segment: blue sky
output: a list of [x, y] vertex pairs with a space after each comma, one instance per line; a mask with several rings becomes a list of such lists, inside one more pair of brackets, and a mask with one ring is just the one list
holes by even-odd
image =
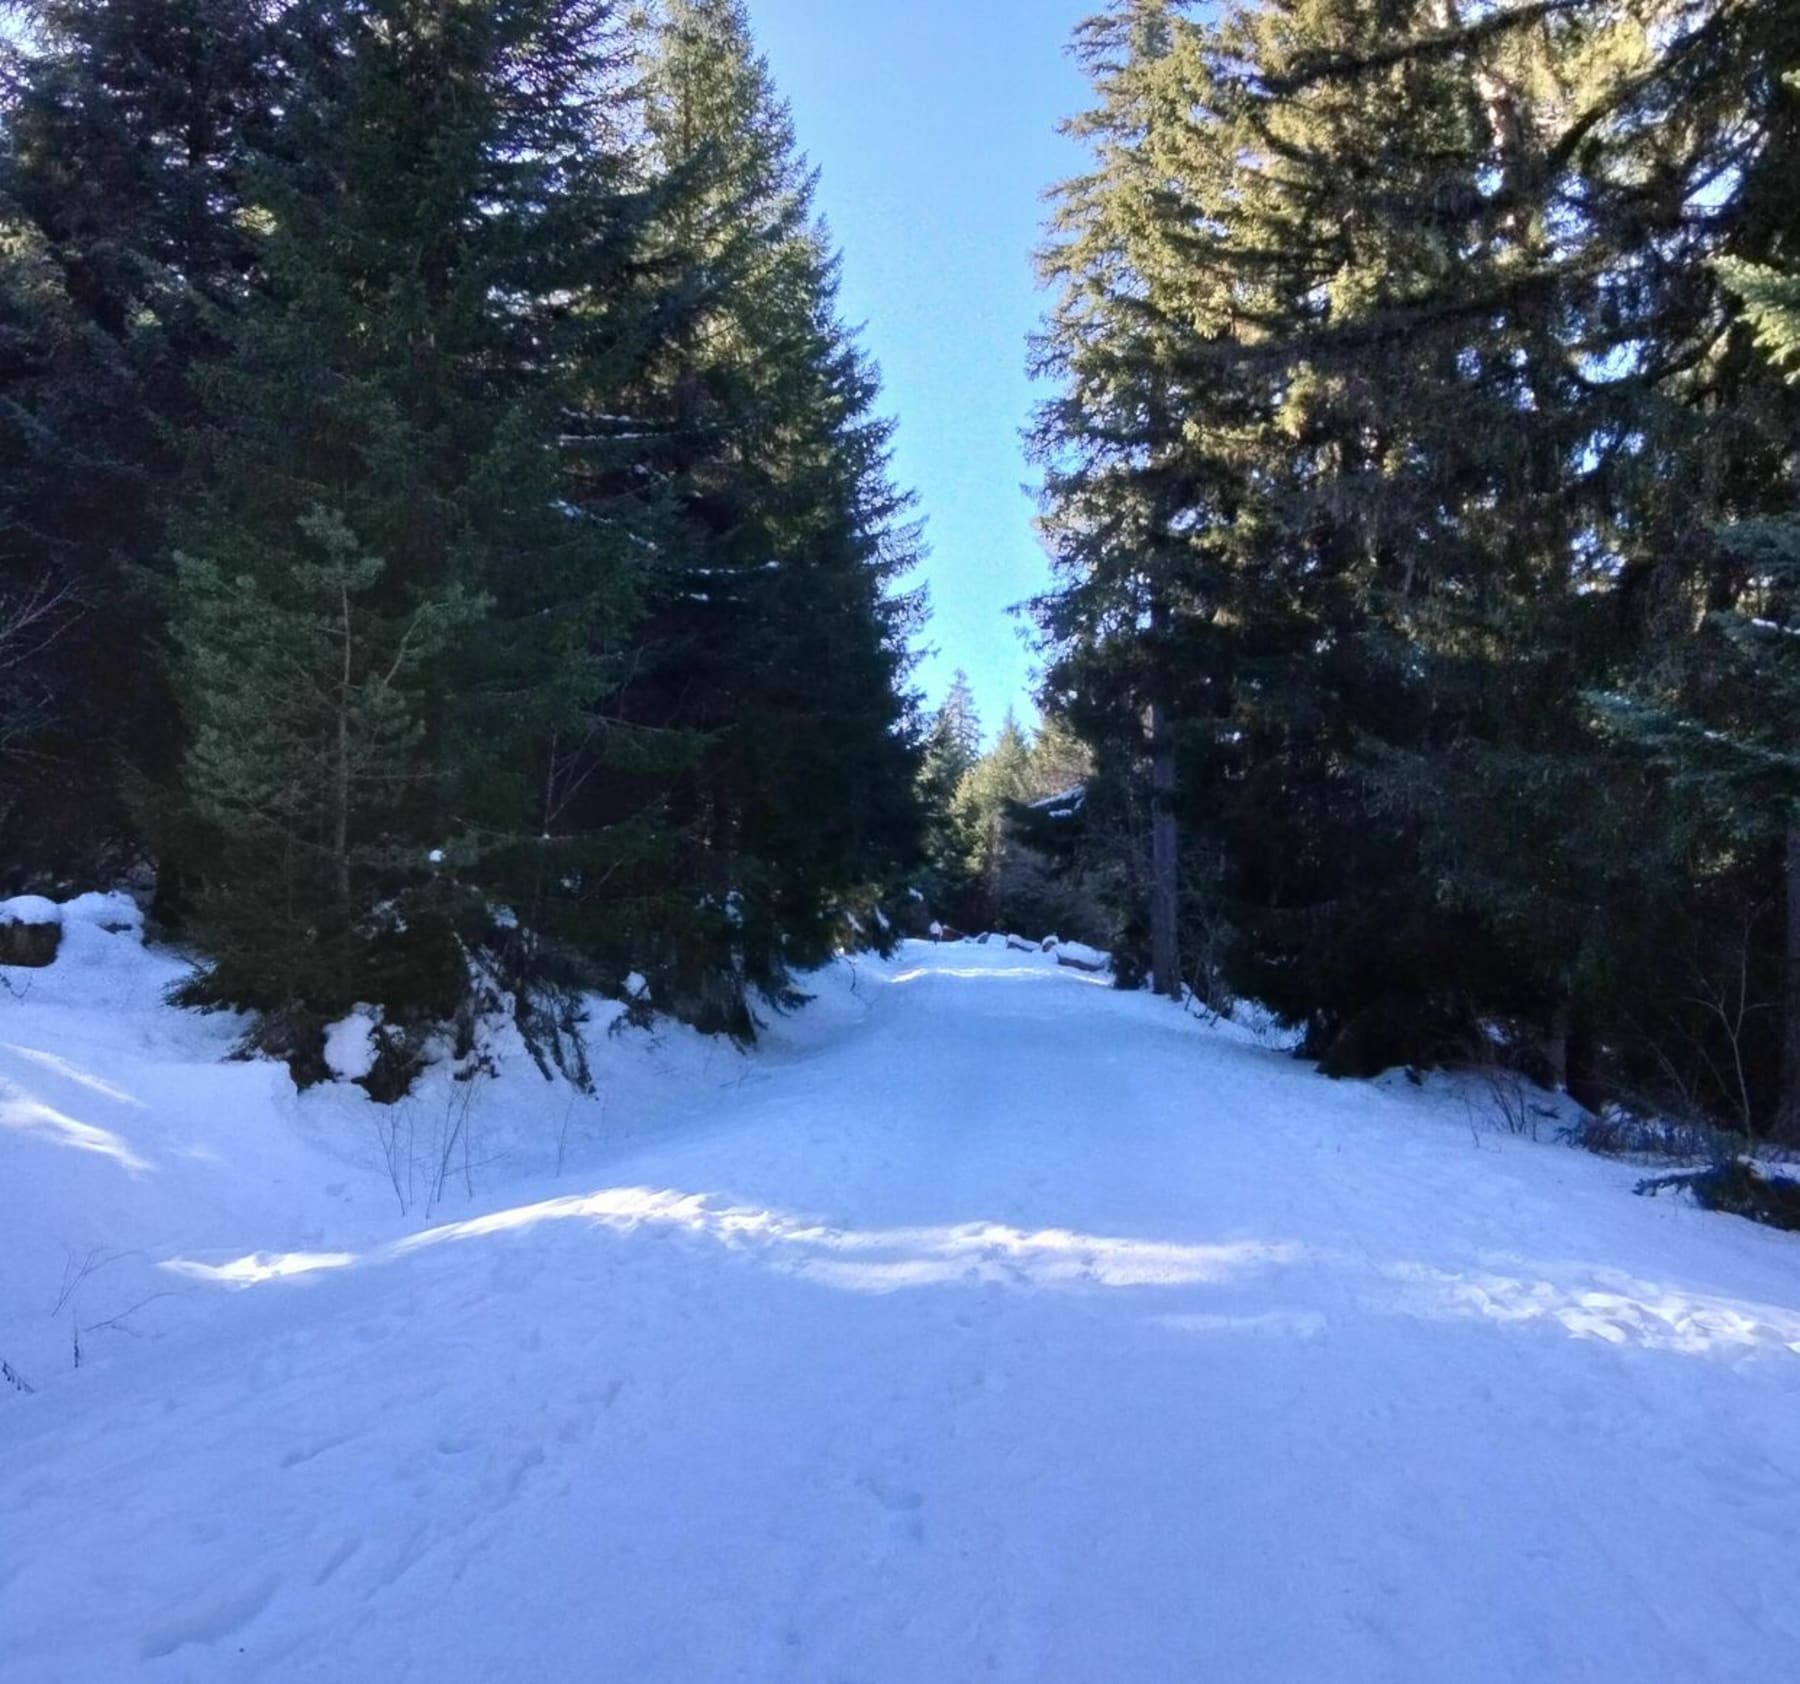
[[967, 667], [990, 731], [1009, 704], [1027, 707], [1033, 660], [1006, 608], [1039, 590], [1048, 578], [1024, 486], [1031, 476], [1019, 437], [1033, 403], [1025, 342], [1046, 308], [1030, 265], [1045, 213], [1041, 192], [1080, 164], [1079, 154], [1054, 128], [1086, 102], [1084, 81], [1064, 51], [1075, 23], [1099, 6], [1091, 0], [749, 0], [753, 26], [779, 86], [792, 105], [801, 144], [822, 172], [821, 205], [845, 257], [844, 310], [883, 369], [886, 409], [899, 420], [896, 477], [919, 492], [933, 553], [925, 571], [935, 608], [927, 639], [939, 652], [921, 668], [920, 683], [935, 702], [957, 666]]

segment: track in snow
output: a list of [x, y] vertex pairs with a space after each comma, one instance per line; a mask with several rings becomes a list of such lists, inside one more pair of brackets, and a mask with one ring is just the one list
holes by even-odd
[[1628, 1195], [1631, 1173], [1561, 1149], [1479, 1136], [1441, 1093], [1327, 1084], [1296, 1063], [1029, 958], [922, 947], [861, 975], [867, 1015], [805, 1054], [754, 1061], [701, 1125], [460, 1224], [355, 1252], [290, 1258], [221, 1302], [203, 1337], [149, 1350], [136, 1366], [0, 1410], [0, 1676], [8, 1684], [182, 1680], [882, 1684], [1670, 1683], [1787, 1676], [1800, 1630], [1791, 1577], [1800, 1522], [1800, 1250], [1790, 1238]]

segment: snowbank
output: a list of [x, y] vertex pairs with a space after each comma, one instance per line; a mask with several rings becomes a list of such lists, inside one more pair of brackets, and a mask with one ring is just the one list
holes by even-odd
[[43, 897], [27, 895], [14, 897], [0, 902], [0, 924], [18, 924], [60, 926], [62, 922], [62, 909], [58, 904]]
[[[82, 1371], [136, 1363], [160, 1344], [193, 1336], [217, 1308], [192, 1273], [172, 1277], [165, 1266], [177, 1256], [213, 1268], [252, 1253], [280, 1256], [353, 1252], [518, 1180], [555, 1175], [626, 1141], [650, 1139], [746, 1071], [743, 1053], [674, 1024], [633, 1030], [621, 1004], [594, 1000], [583, 1032], [597, 1091], [545, 1079], [509, 1021], [484, 1025], [480, 1051], [499, 1074], [457, 1082], [447, 1062], [427, 1071], [408, 1101], [382, 1108], [354, 1083], [372, 1068], [377, 1014], [363, 1007], [329, 1031], [326, 1056], [338, 1082], [299, 1095], [281, 1064], [237, 1057], [247, 1021], [231, 1013], [177, 1010], [167, 996], [192, 970], [180, 953], [144, 945], [142, 915], [128, 895], [87, 894], [67, 903], [8, 903], [30, 915], [51, 914], [63, 940], [49, 968], [10, 973], [19, 980], [0, 996], [0, 1356], [41, 1391]], [[863, 1011], [849, 973], [822, 979], [817, 1010], [771, 1024], [766, 1058], [787, 1055]]]
[[1069, 942], [1053, 939], [1049, 946], [1060, 965], [1095, 974], [1107, 972], [1111, 967], [1111, 955], [1091, 946], [1077, 942]]

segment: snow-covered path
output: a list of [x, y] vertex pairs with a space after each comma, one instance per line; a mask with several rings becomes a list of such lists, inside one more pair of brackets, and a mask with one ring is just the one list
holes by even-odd
[[1633, 1171], [1478, 1130], [1440, 1092], [1326, 1084], [1294, 1061], [1028, 957], [916, 948], [861, 977], [866, 1014], [808, 1049], [756, 1060], [700, 1121], [445, 1229], [267, 1264], [268, 1279], [221, 1296], [207, 1320], [103, 1373], [0, 1405], [0, 1676], [10, 1684], [160, 1680], [596, 1681], [600, 1684], [1226, 1684], [1738, 1681], [1789, 1676], [1800, 1639], [1800, 1243], [1742, 1224], [1628, 1196]]

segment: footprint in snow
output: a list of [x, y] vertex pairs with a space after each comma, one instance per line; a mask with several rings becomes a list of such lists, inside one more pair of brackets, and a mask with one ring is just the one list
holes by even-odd
[[269, 1604], [279, 1587], [279, 1580], [271, 1576], [259, 1580], [210, 1603], [183, 1620], [165, 1626], [147, 1637], [141, 1651], [142, 1658], [147, 1661], [165, 1658], [185, 1648], [211, 1646], [235, 1635], [257, 1618]]
[[922, 1546], [925, 1540], [925, 1527], [923, 1517], [924, 1498], [921, 1493], [891, 1484], [874, 1476], [865, 1476], [857, 1482], [860, 1489], [878, 1505], [883, 1514], [882, 1528], [893, 1541], [912, 1546]]
[[875, 1475], [866, 1474], [858, 1480], [858, 1486], [890, 1513], [899, 1514], [916, 1513], [922, 1509], [924, 1500], [921, 1493], [889, 1482]]

